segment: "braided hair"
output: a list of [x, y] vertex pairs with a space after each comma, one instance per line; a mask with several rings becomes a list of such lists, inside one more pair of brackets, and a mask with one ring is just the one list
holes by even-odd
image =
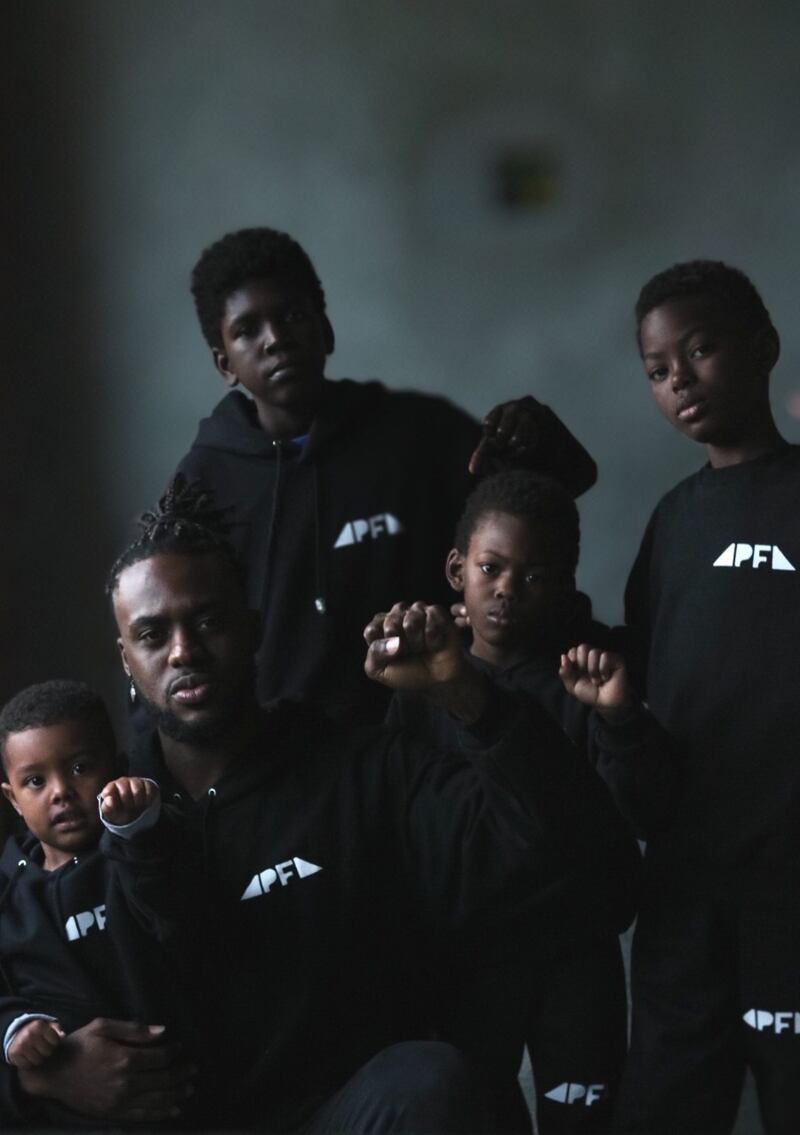
[[140, 532], [115, 560], [106, 580], [106, 594], [112, 600], [122, 573], [129, 566], [159, 554], [173, 552], [191, 555], [200, 555], [212, 552], [220, 555], [228, 562], [244, 586], [244, 570], [228, 537], [231, 526], [226, 519], [227, 510], [215, 506], [213, 494], [198, 481], [189, 482], [183, 474], [177, 473], [153, 509], [145, 511], [138, 520]]

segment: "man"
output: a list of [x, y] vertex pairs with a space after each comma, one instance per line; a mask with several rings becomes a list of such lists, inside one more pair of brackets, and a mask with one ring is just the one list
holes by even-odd
[[[548, 927], [568, 923], [571, 936], [602, 918], [617, 926], [629, 920], [636, 860], [626, 829], [600, 798], [593, 814], [597, 837], [591, 856], [572, 856], [560, 838], [562, 809], [573, 782], [551, 787], [571, 753], [531, 753], [513, 703], [492, 694], [449, 636], [424, 628], [370, 646], [371, 667], [384, 670], [386, 682], [424, 688], [464, 723], [459, 743], [472, 757], [448, 757], [406, 743], [390, 730], [333, 725], [292, 707], [262, 713], [255, 698], [253, 656], [258, 639], [258, 620], [248, 608], [240, 570], [206, 496], [174, 487], [112, 569], [110, 584], [123, 664], [155, 727], [134, 758], [132, 772], [156, 778], [171, 811], [143, 838], [110, 846], [134, 907], [163, 928], [191, 918], [195, 949], [186, 951], [182, 980], [195, 979], [200, 1020], [201, 1113], [205, 1126], [292, 1131], [348, 1130], [459, 1131], [494, 1129], [496, 1100], [510, 1089], [449, 1043], [430, 1040], [433, 1014], [427, 981], [431, 959], [457, 958], [461, 971], [523, 935], [546, 958], [559, 948]], [[185, 850], [186, 883], [169, 906], [155, 909], [151, 886], [181, 845]], [[145, 1117], [152, 1122], [164, 1119], [160, 1098]]]

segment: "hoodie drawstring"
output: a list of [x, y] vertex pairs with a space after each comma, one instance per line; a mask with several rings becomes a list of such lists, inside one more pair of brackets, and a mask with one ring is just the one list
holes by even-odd
[[[276, 452], [275, 480], [264, 561], [264, 573], [262, 611], [268, 610], [270, 575], [281, 484], [284, 445], [296, 449], [296, 443], [285, 443], [277, 439], [272, 442]], [[315, 582], [314, 608], [321, 615], [327, 614], [327, 601], [325, 595], [322, 551], [321, 546], [321, 520], [319, 470], [316, 463], [312, 463], [313, 482]]]
[[319, 471], [315, 462], [313, 466], [314, 486], [314, 530], [315, 552], [315, 568], [316, 596], [314, 600], [314, 606], [319, 614], [324, 615], [327, 611], [327, 605], [324, 593], [322, 565], [322, 558], [320, 542], [320, 496]]
[[[23, 857], [18, 861], [16, 869], [9, 879], [5, 887], [0, 895], [0, 913], [12, 889], [18, 879], [27, 866], [27, 859]], [[15, 991], [9, 976], [0, 959], [0, 979], [5, 986], [9, 996], [14, 996]]]
[[272, 444], [276, 452], [276, 472], [271, 511], [269, 521], [266, 550], [264, 560], [264, 573], [262, 607], [262, 611], [268, 610], [268, 596], [270, 581], [270, 572], [276, 520], [281, 479], [283, 446], [281, 441], [275, 439]]

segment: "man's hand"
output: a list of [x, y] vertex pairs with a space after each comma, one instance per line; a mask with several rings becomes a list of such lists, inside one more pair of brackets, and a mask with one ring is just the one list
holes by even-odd
[[531, 395], [522, 398], [497, 405], [485, 417], [482, 424], [483, 435], [469, 462], [469, 472], [473, 474], [484, 473], [499, 462], [528, 457], [535, 451], [540, 435], [540, 424], [544, 407]]
[[450, 613], [454, 622], [455, 626], [461, 630], [469, 629], [471, 625], [466, 605], [461, 601], [450, 606]]
[[53, 1100], [82, 1116], [107, 1120], [114, 1123], [133, 1122], [156, 1124], [180, 1114], [180, 1104], [194, 1092], [190, 1082], [195, 1071], [180, 1055], [179, 1047], [164, 1042], [164, 1027], [97, 1018], [87, 1025], [66, 1036], [45, 1067], [18, 1071], [20, 1087], [26, 1095]]
[[37, 1019], [25, 1023], [15, 1032], [7, 1052], [8, 1062], [18, 1069], [30, 1069], [38, 1067], [48, 1060], [64, 1040], [65, 1034], [60, 1024], [56, 1021]]
[[122, 826], [134, 822], [153, 803], [157, 801], [160, 795], [158, 786], [149, 780], [137, 777], [122, 777], [107, 784], [100, 794], [100, 806], [103, 819], [114, 825]]
[[453, 624], [442, 607], [416, 602], [410, 605], [397, 602], [388, 613], [382, 612], [374, 616], [363, 632], [369, 647], [365, 662], [365, 671], [369, 677], [394, 689], [426, 691], [437, 685], [452, 681], [460, 676], [466, 664]]
[[371, 678], [396, 690], [412, 690], [422, 692], [468, 724], [479, 719], [486, 704], [485, 679], [467, 662], [456, 627], [443, 608], [416, 602], [410, 605], [399, 603], [394, 605], [389, 612], [377, 614], [365, 628], [364, 637], [369, 645], [365, 662], [365, 673]]
[[567, 691], [581, 702], [596, 709], [601, 716], [612, 723], [628, 714], [635, 704], [625, 664], [621, 656], [613, 652], [600, 650], [585, 644], [580, 644], [561, 656], [559, 675]]

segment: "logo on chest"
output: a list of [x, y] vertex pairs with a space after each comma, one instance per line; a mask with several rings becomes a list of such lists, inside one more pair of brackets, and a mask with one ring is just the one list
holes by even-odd
[[86, 937], [91, 930], [104, 931], [106, 927], [106, 907], [104, 903], [88, 911], [81, 912], [68, 918], [65, 925], [66, 934], [69, 941], [75, 941]]
[[263, 870], [253, 876], [241, 897], [241, 901], [247, 900], [269, 894], [272, 887], [278, 884], [282, 887], [286, 886], [294, 879], [303, 879], [321, 871], [322, 867], [298, 857], [294, 858]]
[[730, 544], [714, 561], [713, 566], [718, 567], [744, 567], [759, 568], [765, 566], [774, 571], [796, 571], [795, 567], [788, 559], [777, 545], [735, 542]]
[[800, 1013], [793, 1011], [768, 1011], [753, 1008], [743, 1014], [743, 1019], [748, 1026], [759, 1032], [765, 1031], [779, 1035], [785, 1032], [795, 1035], [800, 1034]]
[[372, 540], [387, 536], [393, 536], [403, 532], [404, 528], [400, 520], [389, 512], [379, 514], [363, 519], [356, 519], [346, 523], [342, 529], [335, 543], [334, 548], [344, 547], [362, 543], [367, 539]]

